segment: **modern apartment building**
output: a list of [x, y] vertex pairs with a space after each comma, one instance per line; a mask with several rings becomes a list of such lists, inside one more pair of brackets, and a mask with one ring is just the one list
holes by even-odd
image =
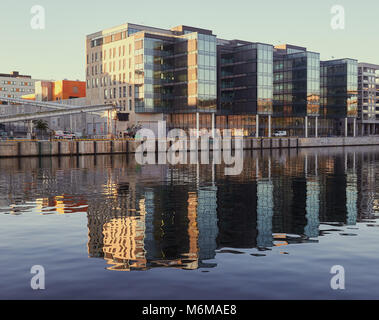
[[179, 26], [168, 30], [130, 24], [129, 23], [113, 28], [104, 30], [87, 36], [86, 43], [87, 61], [87, 96], [92, 104], [115, 103], [121, 107], [121, 111], [116, 114], [117, 120], [114, 132], [120, 137], [125, 129], [133, 124], [138, 123], [148, 127], [155, 128], [158, 120], [166, 120], [169, 127], [184, 128], [200, 126], [208, 126], [215, 121], [216, 103], [217, 94], [216, 67], [216, 38], [212, 31], [184, 26]]
[[337, 60], [321, 61], [321, 112], [326, 122], [325, 130], [325, 134], [332, 135], [356, 135], [356, 119], [358, 115], [358, 61], [353, 59], [341, 59]]
[[318, 119], [320, 115], [320, 54], [308, 51], [303, 47], [285, 44], [275, 47], [274, 58], [274, 68], [273, 72], [274, 78], [274, 101], [273, 114], [274, 118], [273, 125], [273, 130], [285, 130], [289, 135], [306, 136], [318, 136]]
[[[193, 133], [202, 128], [231, 128], [250, 136], [270, 136], [277, 131], [285, 131], [292, 136], [357, 135], [358, 100], [358, 62], [352, 59], [320, 61], [320, 53], [309, 51], [303, 47], [286, 44], [277, 46], [246, 41], [217, 39], [211, 30], [182, 26], [167, 30], [128, 23], [117, 27], [104, 30], [87, 36], [86, 40], [87, 62], [87, 97], [92, 104], [114, 103], [121, 107], [120, 111], [114, 114], [115, 124], [111, 130], [119, 137], [129, 127], [137, 123], [156, 130], [158, 120], [166, 120], [168, 128], [181, 128]], [[369, 79], [370, 97], [377, 93], [378, 81], [374, 71]], [[376, 102], [371, 98], [372, 104], [367, 110], [376, 110]], [[372, 72], [375, 66], [365, 67]], [[366, 117], [367, 112], [363, 112], [361, 116]], [[362, 82], [366, 81], [363, 75]]]
[[34, 88], [35, 88], [34, 84], [36, 80], [32, 79], [31, 75], [21, 75], [16, 71], [11, 72], [13, 73], [7, 74], [0, 73], [0, 94], [2, 97], [13, 98], [20, 98], [22, 95], [34, 93]]
[[273, 46], [268, 44], [247, 42], [238, 40], [231, 40], [231, 41], [219, 39], [217, 51], [218, 71], [218, 94], [217, 127], [221, 129], [228, 128], [235, 128], [242, 129], [245, 135], [255, 136], [268, 135], [272, 134], [269, 127], [273, 110]]
[[358, 66], [358, 133], [363, 135], [368, 134], [377, 134], [379, 130], [379, 65], [364, 63], [359, 63]]

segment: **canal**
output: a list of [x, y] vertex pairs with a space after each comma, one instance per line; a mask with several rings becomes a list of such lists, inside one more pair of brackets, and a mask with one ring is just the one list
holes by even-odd
[[[256, 150], [245, 151], [243, 172], [236, 176], [224, 176], [224, 165], [201, 164], [197, 165], [138, 165], [132, 154], [71, 157], [16, 158], [0, 159], [0, 299], [300, 299], [360, 299], [377, 298], [379, 294], [379, 187], [376, 182], [379, 171], [379, 146], [362, 147]], [[45, 271], [45, 290], [31, 290], [31, 267], [41, 265]], [[343, 267], [345, 274], [345, 290], [331, 289], [331, 268], [336, 265]]]

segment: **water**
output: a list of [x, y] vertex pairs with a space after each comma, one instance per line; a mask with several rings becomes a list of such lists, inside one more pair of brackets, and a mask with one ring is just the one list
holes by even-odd
[[[236, 176], [224, 176], [224, 165], [136, 165], [133, 155], [14, 159], [0, 159], [0, 299], [303, 299], [375, 299], [379, 297], [379, 200], [376, 179], [379, 166], [379, 147], [357, 147], [292, 150], [250, 151], [245, 153], [243, 174]], [[31, 290], [32, 265], [43, 265], [46, 275], [46, 290]], [[342, 265], [345, 270], [345, 290], [333, 290], [330, 285], [332, 265]]]

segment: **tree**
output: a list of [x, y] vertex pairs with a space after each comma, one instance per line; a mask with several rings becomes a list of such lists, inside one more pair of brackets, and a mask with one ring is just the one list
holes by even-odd
[[35, 121], [33, 121], [35, 129], [39, 132], [43, 134], [42, 135], [48, 131], [49, 127], [47, 122], [41, 119]]

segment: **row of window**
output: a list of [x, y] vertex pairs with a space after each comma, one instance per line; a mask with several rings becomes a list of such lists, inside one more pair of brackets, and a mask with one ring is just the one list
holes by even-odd
[[[128, 97], [128, 90], [127, 86], [122, 86], [124, 87], [119, 87], [118, 90], [115, 88], [104, 89], [104, 99], [126, 98]], [[132, 97], [132, 87], [133, 86], [129, 85], [129, 97]], [[137, 91], [137, 86], [136, 89]], [[117, 95], [118, 93], [118, 97]]]
[[17, 92], [28, 92], [32, 93], [35, 91], [32, 89], [18, 88], [10, 87], [12, 88], [4, 87], [0, 87], [0, 91], [4, 91]]
[[114, 103], [118, 106], [120, 106], [122, 111], [132, 111], [132, 100], [128, 99], [130, 100], [113, 100], [105, 101], [105, 103], [109, 103], [110, 104]]
[[[126, 70], [127, 68], [127, 61], [128, 60], [124, 59], [123, 60], [115, 61], [107, 63], [97, 65], [93, 65], [91, 68], [87, 67], [87, 76], [92, 75], [115, 72], [117, 71]], [[130, 57], [128, 67], [130, 69], [132, 65], [132, 62]]]
[[366, 73], [379, 74], [379, 70], [374, 69], [370, 68], [363, 67], [365, 68], [359, 67], [359, 73], [362, 73], [362, 69], [364, 73]]
[[[128, 82], [127, 81], [125, 72], [124, 74], [118, 74], [118, 78], [115, 74], [111, 77], [103, 77], [97, 78], [87, 79], [87, 89], [94, 88], [103, 87], [120, 84]], [[129, 82], [131, 79], [131, 73], [129, 73]]]
[[1, 83], [4, 85], [11, 85], [28, 86], [32, 86], [34, 85], [33, 82], [25, 82], [23, 81], [19, 82], [15, 81], [3, 80]]
[[[107, 59], [114, 59], [118, 57], [125, 56], [126, 54], [126, 46], [124, 45], [122, 46], [117, 47], [119, 48], [113, 47], [115, 48], [110, 48], [107, 50], [105, 49], [104, 51], [92, 52], [91, 55], [87, 55], [87, 64], [101, 61]], [[130, 43], [128, 49], [129, 56], [130, 55], [132, 51], [132, 47]]]

